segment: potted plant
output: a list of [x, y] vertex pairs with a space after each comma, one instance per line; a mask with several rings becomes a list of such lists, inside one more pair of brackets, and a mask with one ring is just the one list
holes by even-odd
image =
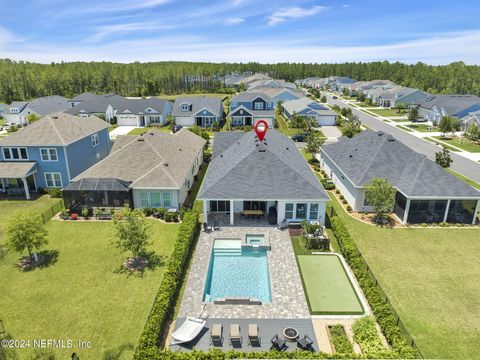
[[99, 216], [102, 214], [102, 210], [100, 208], [96, 208], [94, 212], [95, 217], [98, 221]]
[[70, 219], [73, 220], [77, 220], [78, 218], [78, 214], [74, 213], [73, 212], [70, 216]]
[[81, 211], [81, 213], [82, 217], [86, 220], [88, 220], [89, 216], [89, 209], [85, 206], [84, 206]]
[[64, 220], [68, 220], [69, 218], [69, 216], [70, 210], [65, 208], [60, 212], [60, 218]]

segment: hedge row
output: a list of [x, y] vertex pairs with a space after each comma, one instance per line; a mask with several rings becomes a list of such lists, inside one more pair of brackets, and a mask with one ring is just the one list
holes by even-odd
[[134, 359], [150, 359], [152, 350], [157, 350], [159, 341], [162, 336], [168, 322], [172, 316], [178, 294], [191, 252], [194, 239], [199, 228], [198, 215], [196, 211], [192, 210], [185, 213], [182, 224], [180, 225], [177, 237], [172, 254], [169, 261], [155, 300], [141, 335]]
[[397, 324], [397, 318], [392, 309], [388, 304], [383, 293], [376, 284], [376, 281], [372, 275], [367, 269], [364, 261], [354, 242], [343, 223], [336, 215], [330, 219], [333, 232], [337, 240], [342, 253], [355, 275], [387, 340], [392, 347], [393, 351], [397, 352], [402, 358], [419, 358], [421, 355], [418, 350], [408, 345], [407, 340], [401, 329]]

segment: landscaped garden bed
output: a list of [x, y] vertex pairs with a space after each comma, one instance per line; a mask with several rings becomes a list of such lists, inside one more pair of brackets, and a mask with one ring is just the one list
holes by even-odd
[[353, 347], [346, 333], [345, 329], [343, 325], [338, 324], [336, 325], [331, 325], [327, 326], [328, 333], [331, 345], [334, 352], [348, 354], [353, 352]]

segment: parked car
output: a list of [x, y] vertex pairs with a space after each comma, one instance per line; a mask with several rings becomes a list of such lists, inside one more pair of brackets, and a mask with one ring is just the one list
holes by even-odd
[[296, 134], [291, 137], [293, 141], [298, 142], [304, 142], [306, 140], [307, 134], [305, 133], [299, 133], [297, 134]]
[[335, 94], [334, 96], [333, 94], [332, 99], [338, 99], [338, 98]]
[[172, 129], [172, 133], [175, 133], [179, 131], [184, 127], [180, 125], [173, 125]]

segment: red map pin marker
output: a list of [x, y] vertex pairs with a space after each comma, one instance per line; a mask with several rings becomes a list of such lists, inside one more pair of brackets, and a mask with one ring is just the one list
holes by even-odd
[[263, 141], [268, 129], [268, 125], [266, 121], [264, 120], [260, 120], [258, 121], [257, 121], [254, 127], [254, 130], [256, 134], [260, 141]]

